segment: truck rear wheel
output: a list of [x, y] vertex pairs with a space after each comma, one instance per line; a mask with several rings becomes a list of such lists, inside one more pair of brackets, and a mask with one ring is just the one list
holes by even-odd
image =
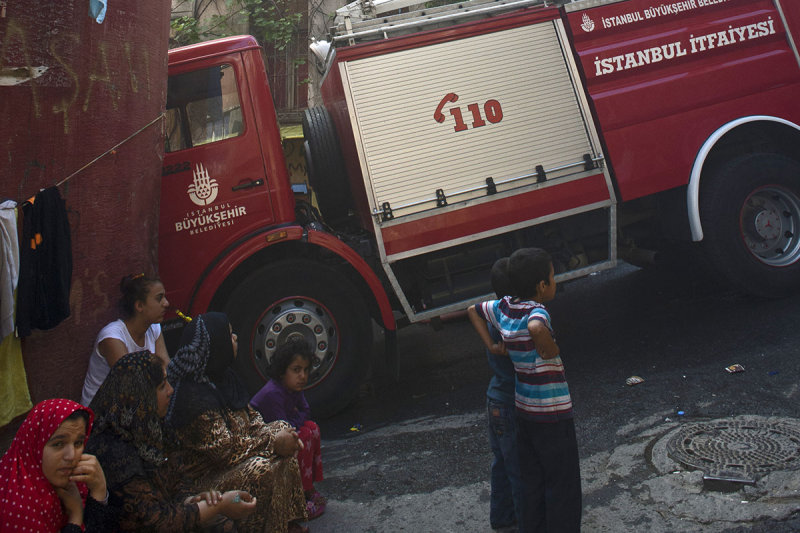
[[291, 338], [304, 337], [314, 349], [314, 356], [305, 395], [316, 418], [330, 416], [345, 407], [354, 397], [367, 370], [372, 341], [372, 331], [367, 307], [354, 285], [344, 276], [330, 267], [310, 261], [291, 260], [278, 262], [261, 268], [250, 275], [233, 291], [225, 308], [234, 329], [239, 335], [239, 353], [236, 363], [237, 370], [245, 381], [251, 393], [256, 393], [268, 378], [268, 367], [277, 348]]
[[302, 124], [305, 142], [306, 161], [310, 183], [315, 192], [318, 205], [322, 214], [330, 224], [334, 225], [339, 221], [346, 218], [352, 205], [349, 185], [346, 171], [334, 125], [330, 115], [324, 107], [314, 107], [305, 110], [303, 117]]
[[777, 154], [758, 153], [740, 156], [717, 170], [700, 192], [700, 211], [704, 234], [703, 249], [709, 263], [735, 285], [746, 292], [759, 296], [778, 297], [800, 288], [800, 162]]

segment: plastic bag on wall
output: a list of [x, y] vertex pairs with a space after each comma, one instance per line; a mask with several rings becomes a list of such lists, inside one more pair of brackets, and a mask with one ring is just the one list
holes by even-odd
[[106, 14], [107, 6], [107, 0], [90, 0], [89, 5], [89, 16], [95, 20], [99, 24], [103, 22]]

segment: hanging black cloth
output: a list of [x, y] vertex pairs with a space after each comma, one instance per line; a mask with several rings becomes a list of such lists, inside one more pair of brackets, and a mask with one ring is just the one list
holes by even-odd
[[50, 187], [39, 192], [32, 203], [27, 202], [23, 206], [22, 240], [20, 246], [20, 274], [18, 286], [16, 323], [19, 336], [29, 336], [32, 329], [51, 329], [70, 315], [69, 303], [72, 269], [71, 236], [65, 204], [57, 187]]

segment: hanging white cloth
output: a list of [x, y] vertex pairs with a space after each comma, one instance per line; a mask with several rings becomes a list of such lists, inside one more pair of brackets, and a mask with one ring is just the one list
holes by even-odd
[[19, 275], [19, 253], [17, 223], [16, 202], [9, 200], [0, 203], [0, 258], [2, 262], [0, 266], [0, 340], [14, 331], [14, 293], [16, 289]]

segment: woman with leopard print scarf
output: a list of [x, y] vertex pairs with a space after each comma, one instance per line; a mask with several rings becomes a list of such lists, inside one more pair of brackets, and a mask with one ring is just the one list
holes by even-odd
[[302, 445], [291, 425], [281, 421], [265, 423], [259, 413], [248, 406], [249, 394], [241, 380], [232, 368], [237, 351], [237, 338], [224, 313], [211, 312], [199, 316], [188, 325], [183, 333], [180, 347], [168, 365], [167, 376], [174, 389], [166, 419], [173, 435], [176, 450], [173, 464], [181, 466], [180, 476], [188, 492], [213, 488], [223, 492], [232, 488], [245, 490], [257, 498], [257, 510], [250, 517], [237, 523], [239, 532], [291, 533], [309, 530], [298, 523], [306, 519], [305, 500], [296, 454]]

